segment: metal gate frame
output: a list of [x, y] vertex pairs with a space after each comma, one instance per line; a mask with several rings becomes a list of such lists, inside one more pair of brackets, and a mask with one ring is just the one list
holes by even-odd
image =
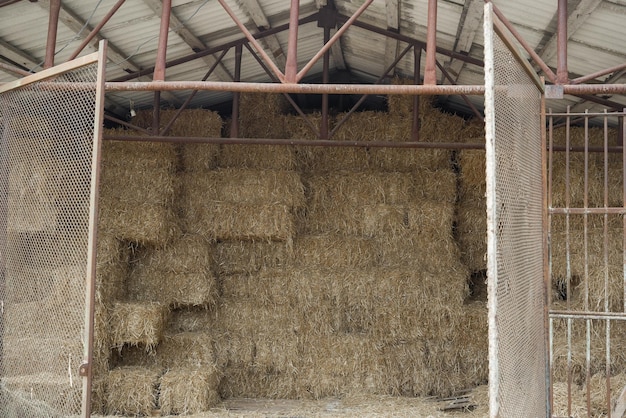
[[485, 68], [486, 163], [487, 200], [487, 257], [489, 324], [489, 392], [491, 417], [507, 417], [550, 416], [547, 341], [547, 307], [545, 260], [545, 148], [544, 121], [542, 117], [544, 84], [518, 51], [516, 42], [493, 12], [493, 5], [488, 1], [484, 8]]
[[[95, 108], [88, 112], [94, 111], [93, 136], [91, 143], [91, 161], [85, 161], [85, 165], [90, 165], [88, 222], [87, 229], [87, 244], [84, 274], [84, 302], [84, 323], [82, 335], [77, 335], [77, 342], [83, 346], [83, 358], [78, 370], [68, 370], [71, 382], [72, 372], [80, 376], [82, 387], [81, 414], [85, 418], [91, 415], [92, 358], [93, 354], [94, 312], [96, 265], [97, 217], [98, 190], [100, 166], [100, 153], [104, 112], [106, 41], [100, 41], [99, 51], [73, 60], [12, 82], [0, 85], [0, 96], [35, 84], [43, 90], [48, 89], [52, 91], [68, 91], [72, 89], [82, 89], [95, 90]], [[5, 232], [9, 226], [8, 214], [9, 188], [9, 161], [2, 165], [0, 196], [0, 254], [0, 296], [6, 296], [5, 291], [7, 244], [10, 239]], [[58, 81], [58, 77], [72, 71], [78, 70], [90, 65], [95, 66], [97, 72], [95, 85], [91, 82]], [[3, 346], [5, 338], [5, 301], [2, 299], [0, 318], [0, 366], [5, 361]], [[0, 136], [4, 133], [6, 118], [0, 125]], [[0, 386], [4, 385], [2, 372], [0, 369]], [[26, 115], [29, 109], [19, 109]], [[36, 402], [41, 402], [34, 398], [31, 390], [31, 398]], [[84, 104], [77, 102], [76, 108]], [[71, 106], [72, 102], [63, 104]], [[37, 285], [30, 282], [31, 287]], [[73, 108], [74, 113], [77, 109]]]

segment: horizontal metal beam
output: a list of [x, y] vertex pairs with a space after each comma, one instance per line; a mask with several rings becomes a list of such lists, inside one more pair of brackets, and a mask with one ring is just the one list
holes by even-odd
[[385, 85], [359, 84], [311, 84], [224, 82], [174, 81], [161, 81], [159, 82], [105, 82], [105, 91], [166, 91], [189, 90], [216, 91], [243, 92], [276, 93], [327, 94], [363, 94], [386, 95], [392, 94], [417, 95], [483, 95], [486, 88], [482, 85]]

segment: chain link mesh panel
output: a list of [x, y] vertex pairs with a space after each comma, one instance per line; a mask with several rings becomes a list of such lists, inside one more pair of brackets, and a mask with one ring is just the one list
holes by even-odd
[[83, 383], [78, 371], [84, 357], [85, 311], [90, 197], [96, 92], [97, 62], [57, 76], [0, 94], [0, 299], [1, 303], [0, 400], [0, 417], [43, 417], [75, 415], [81, 413]]
[[[541, 94], [534, 82], [500, 38], [492, 35], [493, 41], [492, 61], [493, 75], [493, 95], [486, 95], [486, 107], [491, 113], [491, 130], [488, 126], [487, 158], [489, 254], [490, 342], [490, 375], [491, 417], [535, 417], [546, 416], [546, 334], [545, 327], [543, 263], [542, 139], [540, 122]], [[486, 61], [490, 51], [485, 50]]]

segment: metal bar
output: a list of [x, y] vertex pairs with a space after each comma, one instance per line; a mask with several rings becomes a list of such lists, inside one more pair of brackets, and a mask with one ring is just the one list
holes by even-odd
[[[473, 104], [467, 97], [466, 95], [460, 95], [460, 96], [472, 111], [474, 113], [475, 117], [479, 119], [484, 121], [484, 117], [482, 114]], [[458, 85], [454, 79], [440, 62], [437, 60], [436, 62], [438, 67], [446, 79], [453, 85]]]
[[583, 319], [600, 320], [626, 320], [626, 313], [620, 312], [605, 312], [583, 311], [557, 310], [551, 310], [549, 313], [550, 317], [556, 319], [556, 318], [569, 319], [578, 319], [585, 320]]
[[[182, 111], [186, 109], [192, 100], [198, 92], [198, 90], [191, 91], [191, 93], [175, 114], [161, 132], [161, 135], [165, 136], [169, 131], [182, 112]], [[207, 72], [203, 77], [201, 81], [204, 81], [208, 79], [215, 69], [220, 63], [228, 50], [224, 50], [220, 55], [215, 61]]]
[[165, 79], [166, 57], [168, 38], [170, 16], [171, 16], [171, 0], [162, 0], [162, 12], [161, 16], [159, 38], [154, 72], [153, 77], [153, 81], [164, 81]]
[[426, 61], [425, 67], [424, 80], [424, 85], [433, 85], [437, 84], [436, 73], [436, 42], [437, 20], [437, 0], [428, 0], [427, 34]]
[[[329, 98], [328, 94], [322, 94], [322, 110], [321, 108], [322, 117], [320, 129], [320, 137], [323, 139], [329, 139]], [[324, 85], [329, 83], [330, 52], [330, 50], [327, 50], [323, 57], [323, 64], [322, 81]], [[324, 44], [328, 43], [330, 38], [330, 27], [326, 25], [323, 29], [324, 31]]]
[[[606, 99], [592, 95], [578, 94], [572, 94], [575, 96], [585, 100], [585, 101], [589, 101], [600, 104], [606, 107], [608, 107], [614, 109], [621, 109], [623, 105], [623, 104], [619, 103]], [[618, 94], [620, 93], [615, 93]]]
[[99, 32], [110, 19], [123, 4], [124, 4], [125, 0], [119, 0], [103, 18], [97, 26], [95, 26], [85, 39], [82, 42], [71, 55], [68, 60], [71, 60], [77, 57], [79, 54]]
[[[589, 310], [589, 266], [588, 243], [588, 213], [583, 214], [583, 234], [584, 278], [584, 302], [583, 304], [585, 312]], [[591, 377], [590, 364], [591, 360], [590, 349], [591, 342], [590, 325], [589, 318], [586, 321], [586, 341], [585, 348], [586, 370], [586, 388], [587, 416], [590, 418], [591, 414], [591, 392], [590, 385]], [[588, 165], [589, 167], [589, 134], [588, 125], [589, 119], [585, 117], [584, 128], [585, 132], [584, 139], [584, 158], [583, 199], [583, 208], [588, 208], [589, 204], [588, 200], [589, 174]], [[558, 51], [558, 56], [562, 52]]]
[[285, 76], [267, 54], [259, 43], [252, 34], [245, 26], [237, 17], [224, 0], [218, 0], [226, 12], [231, 18], [233, 21], [239, 28], [248, 40], [255, 48], [259, 54], [281, 82], [285, 82]]
[[[605, 312], [609, 312], [609, 262], [608, 249], [609, 245], [608, 236], [608, 215], [606, 212], [604, 215], [603, 229], [604, 239], [603, 245], [604, 267], [604, 304]], [[610, 354], [611, 350], [610, 331], [610, 321], [606, 320], [606, 367], [607, 391], [606, 395], [607, 407], [607, 416], [610, 418], [612, 410], [611, 399], [611, 384], [610, 379], [611, 363]], [[604, 155], [604, 207], [608, 208], [608, 121], [605, 117], [603, 126], [604, 136], [604, 146], [605, 150]]]
[[587, 214], [598, 215], [608, 214], [613, 215], [619, 215], [626, 214], [626, 208], [620, 207], [609, 207], [605, 208], [549, 208], [551, 214], [566, 215], [583, 215]]
[[[236, 45], [249, 43], [249, 39], [243, 38], [230, 42], [229, 42], [217, 47], [209, 48], [178, 58], [171, 60], [166, 63], [166, 68], [172, 67], [182, 64], [210, 55], [235, 47]], [[109, 81], [119, 82], [131, 80], [146, 75], [153, 73], [155, 67], [149, 67], [111, 80]], [[288, 30], [288, 23], [265, 30], [262, 32], [252, 35], [254, 39], [261, 39]], [[300, 25], [317, 21], [319, 14], [317, 13], [300, 19]]]
[[[623, 297], [623, 311], [626, 312], [626, 217], [623, 217], [623, 261]], [[622, 201], [624, 210], [626, 207], [626, 147], [622, 147], [622, 182], [623, 186], [622, 191], [623, 197]], [[621, 124], [620, 128], [622, 136], [622, 141], [626, 136], [626, 123], [623, 122], [625, 117], [620, 118]], [[626, 112], [626, 109], [623, 110]]]
[[606, 95], [615, 94], [626, 94], [626, 84], [583, 84], [575, 85], [567, 84], [562, 86], [564, 94], [578, 95], [587, 94], [601, 94], [599, 95], [608, 94]]
[[[578, 146], [570, 146], [569, 148], [565, 146], [558, 146], [554, 145], [554, 151], [562, 151], [579, 152], [583, 152], [585, 151], [584, 147]], [[624, 147], [621, 146], [612, 146], [608, 147], [608, 151], [612, 153], [621, 153]], [[599, 153], [605, 151], [600, 147], [592, 147], [590, 146], [587, 151], [591, 153], [591, 152], [595, 153]]]
[[343, 34], [358, 18], [373, 1], [374, 0], [366, 0], [362, 6], [343, 24], [331, 38], [328, 43], [325, 44], [320, 51], [318, 51], [304, 67], [298, 73], [296, 78], [296, 82], [300, 82], [302, 79], [319, 59], [323, 56], [324, 53], [332, 47], [332, 46]]
[[83, 400], [82, 409], [85, 418], [91, 416], [91, 399], [93, 375], [94, 328], [96, 280], [96, 260], [99, 182], [100, 176], [100, 154], [102, 134], [105, 94], [104, 86], [106, 66], [106, 54], [107, 42], [104, 40], [99, 42], [98, 60], [97, 83], [95, 98], [94, 134], [91, 166], [90, 207], [89, 216], [87, 258], [86, 272], [87, 276], [85, 293], [86, 303], [85, 327], [87, 340], [84, 362], [88, 365], [86, 378], [83, 384]]
[[[420, 123], [419, 119], [420, 103], [420, 96], [416, 95], [413, 98], [412, 121], [412, 133], [411, 138], [415, 141], [419, 141], [419, 135]], [[414, 72], [413, 83], [419, 86], [421, 79], [421, 74], [420, 76], [421, 68], [421, 58], [422, 48], [415, 45], [413, 46], [414, 58]]]
[[[549, 219], [548, 204], [548, 161], [547, 134], [545, 129], [541, 129], [541, 164], [542, 170], [541, 174], [542, 180], [542, 229], [543, 233], [542, 237], [543, 277], [543, 297], [544, 333], [545, 337], [544, 346], [544, 356], [549, 359], [550, 351], [550, 336], [551, 330], [548, 312], [551, 299], [551, 279], [549, 257], [550, 217]], [[551, 372], [551, 361], [547, 361], [545, 365], [546, 397], [546, 416], [551, 416], [552, 407]], [[540, 123], [542, 127], [546, 127], [546, 103], [545, 94], [541, 95]]]
[[44, 64], [44, 69], [54, 67], [54, 60], [56, 43], [58, 24], [61, 6], [61, 0], [50, 0], [48, 29], [47, 38], [45, 57]]
[[[365, 94], [358, 100], [348, 112], [335, 126], [330, 134], [331, 138], [358, 108], [366, 99], [369, 95]], [[374, 83], [376, 85], [383, 81], [391, 71], [391, 70], [395, 68], [397, 64], [408, 52], [412, 47], [412, 45], [408, 45], [396, 58], [393, 63], [391, 63], [385, 71]]]
[[626, 63], [609, 68], [604, 69], [588, 75], [579, 77], [574, 79], [570, 80], [570, 85], [573, 85], [585, 83], [599, 77], [625, 69], [626, 69]]
[[292, 83], [297, 83], [298, 62], [297, 55], [298, 33], [299, 23], [298, 25], [299, 11], [299, 0], [291, 0], [288, 43], [288, 49], [285, 70], [285, 82]]
[[523, 38], [515, 28], [493, 3], [492, 2], [494, 12], [499, 19], [531, 57], [536, 64], [542, 69], [550, 81], [554, 83], [556, 82], [556, 77], [554, 73], [545, 63], [534, 50]]
[[[231, 124], [230, 137], [239, 137], [239, 131], [240, 123], [239, 119], [240, 101], [240, 92], [233, 92], [232, 105], [232, 111]], [[242, 45], [237, 45], [235, 48], [235, 68], [234, 81], [239, 83], [241, 75], [242, 49]]]
[[162, 136], [137, 136], [115, 135], [104, 135], [103, 140], [134, 141], [186, 143], [238, 144], [273, 145], [297, 145], [312, 146], [335, 147], [359, 147], [382, 148], [414, 148], [437, 149], [484, 149], [484, 144], [470, 143], [448, 143], [426, 142], [405, 142], [383, 141], [354, 141], [332, 140], [279, 139], [263, 138], [242, 138], [200, 137]]
[[617, 112], [590, 112], [584, 111], [586, 112], [558, 113], [551, 113], [551, 116], [583, 116], [592, 118], [595, 117], [617, 117], [626, 115], [626, 112], [621, 111]]
[[108, 120], [129, 128], [145, 134], [147, 135], [151, 135], [152, 133], [150, 131], [122, 120], [112, 116], [108, 115], [104, 115], [104, 119]]
[[164, 91], [187, 90], [257, 92], [277, 93], [330, 94], [375, 94], [379, 95], [396, 94], [451, 95], [455, 94], [484, 95], [485, 89], [483, 85], [438, 85], [434, 86], [416, 85], [382, 85], [360, 84], [327, 84], [257, 83], [179, 81], [165, 81], [161, 82], [105, 82], [105, 89], [110, 92], [117, 91]]
[[2, 62], [0, 62], [0, 69], [2, 69], [23, 76], [28, 76], [32, 74], [34, 74], [30, 72], [22, 69], [12, 65], [6, 64]]
[[154, 92], [153, 102], [152, 123], [152, 133], [158, 135], [160, 132], [160, 98], [161, 92], [158, 90]]
[[567, 0], [558, 0], [557, 21], [558, 19], [557, 28], [557, 63], [556, 84], [566, 84], [568, 80], [567, 51], [568, 32], [567, 27], [568, 13]]

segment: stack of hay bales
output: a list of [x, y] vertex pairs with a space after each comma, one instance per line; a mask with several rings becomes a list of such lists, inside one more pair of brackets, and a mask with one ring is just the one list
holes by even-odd
[[[457, 213], [457, 234], [463, 262], [467, 265], [472, 272], [486, 271], [487, 233], [487, 219], [485, 193], [486, 195], [486, 185], [485, 150], [466, 149], [458, 151], [459, 185], [459, 199]], [[472, 121], [464, 128], [462, 136], [463, 142], [485, 144], [484, 122], [480, 121]]]

